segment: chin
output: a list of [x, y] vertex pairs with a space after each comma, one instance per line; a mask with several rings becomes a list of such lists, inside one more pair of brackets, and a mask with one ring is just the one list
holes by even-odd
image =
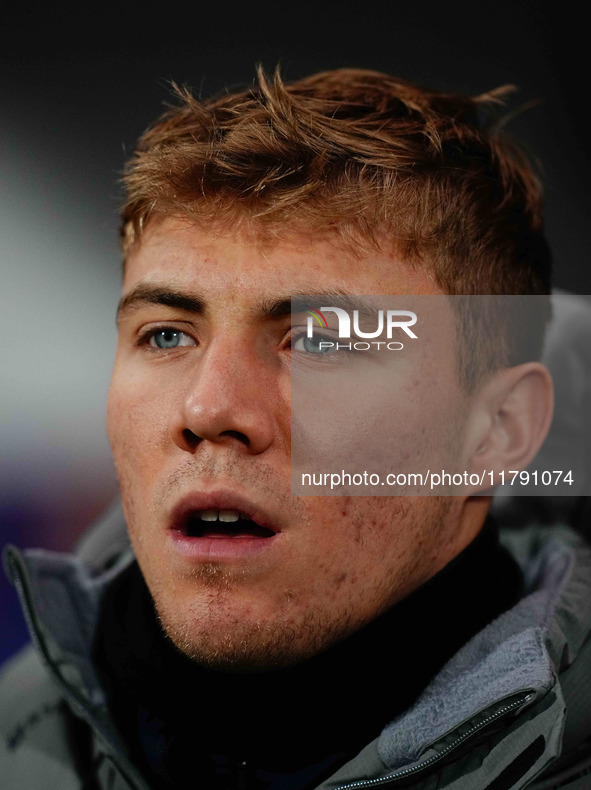
[[259, 672], [287, 667], [299, 663], [319, 653], [347, 634], [349, 622], [347, 615], [340, 618], [313, 609], [296, 611], [277, 602], [262, 607], [260, 600], [252, 604], [238, 600], [228, 591], [221, 591], [217, 588], [199, 601], [192, 600], [181, 606], [154, 596], [157, 615], [164, 632], [179, 651], [193, 661], [213, 669], [230, 672]]

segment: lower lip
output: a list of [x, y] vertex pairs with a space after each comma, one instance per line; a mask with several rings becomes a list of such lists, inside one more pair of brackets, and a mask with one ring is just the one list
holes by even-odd
[[255, 557], [270, 549], [276, 542], [277, 534], [266, 538], [249, 536], [237, 537], [190, 537], [177, 530], [171, 530], [170, 534], [174, 550], [179, 554], [197, 561], [217, 561], [246, 559], [250, 557]]

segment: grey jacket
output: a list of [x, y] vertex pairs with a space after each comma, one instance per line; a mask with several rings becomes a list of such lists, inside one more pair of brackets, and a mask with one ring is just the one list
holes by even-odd
[[[394, 719], [373, 742], [319, 786], [319, 790], [379, 787], [464, 790], [506, 790], [513, 788], [584, 790], [591, 789], [591, 548], [567, 528], [531, 528], [501, 535], [524, 571], [526, 594], [519, 603], [476, 635], [449, 661], [408, 711]], [[105, 698], [89, 656], [102, 593], [109, 581], [133, 559], [127, 550], [107, 570], [93, 567], [79, 557], [32, 549], [22, 554], [10, 546], [5, 553], [6, 570], [18, 591], [34, 644], [6, 666], [0, 677], [0, 790], [148, 790], [148, 785], [131, 761], [108, 713]], [[197, 776], [193, 786], [204, 790]]]

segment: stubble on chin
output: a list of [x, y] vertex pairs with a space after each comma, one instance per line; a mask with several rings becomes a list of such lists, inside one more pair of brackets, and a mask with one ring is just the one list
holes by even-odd
[[157, 618], [164, 633], [177, 649], [191, 660], [213, 669], [231, 672], [257, 672], [289, 666], [300, 662], [320, 652], [350, 631], [350, 615], [345, 612], [339, 617], [316, 611], [292, 611], [293, 593], [287, 589], [274, 599], [276, 610], [270, 615], [258, 617], [243, 611], [242, 607], [233, 605], [239, 586], [234, 573], [229, 573], [214, 562], [200, 566], [197, 573], [191, 574], [193, 584], [199, 576], [200, 588], [198, 598], [181, 611], [160, 598], [155, 589], [154, 604]]

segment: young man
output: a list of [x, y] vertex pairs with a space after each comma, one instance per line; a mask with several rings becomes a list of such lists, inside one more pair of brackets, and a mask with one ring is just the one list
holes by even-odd
[[[548, 374], [495, 308], [467, 317], [446, 296], [549, 293], [549, 256], [543, 236], [540, 187], [524, 155], [487, 118], [503, 91], [476, 98], [435, 93], [379, 73], [339, 69], [286, 85], [261, 73], [253, 89], [202, 102], [181, 90], [181, 102], [143, 135], [126, 172], [127, 201], [123, 211], [124, 282], [118, 317], [119, 341], [108, 406], [108, 426], [133, 553], [116, 549], [86, 559], [8, 550], [6, 564], [23, 602], [40, 658], [30, 651], [5, 671], [2, 690], [3, 775], [6, 788], [316, 788], [389, 786], [479, 788], [590, 786], [589, 698], [574, 691], [590, 671], [590, 553], [569, 531], [529, 528], [500, 540], [486, 483], [445, 495], [291, 496], [291, 448], [319, 437], [301, 413], [291, 415], [291, 375], [297, 370], [343, 370], [343, 362], [304, 333], [306, 309], [292, 308], [291, 296], [309, 294], [328, 304], [375, 295], [440, 299], [424, 323], [438, 321], [422, 351], [404, 357], [388, 399], [375, 395], [366, 419], [357, 408], [337, 427], [340, 442], [354, 453], [377, 426], [411, 463], [444, 461], [477, 476], [527, 467], [546, 437], [552, 413], [552, 384]], [[521, 330], [539, 353], [544, 321]], [[503, 340], [488, 343], [490, 321]], [[436, 375], [425, 375], [434, 360], [444, 360]]]

